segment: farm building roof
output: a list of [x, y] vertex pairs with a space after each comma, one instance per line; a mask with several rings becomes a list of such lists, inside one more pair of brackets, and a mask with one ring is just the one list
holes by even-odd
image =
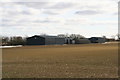
[[[63, 38], [61, 37], [55, 36], [43, 35], [35, 35], [31, 37], [38, 37], [49, 38]], [[29, 38], [31, 38], [30, 36]]]

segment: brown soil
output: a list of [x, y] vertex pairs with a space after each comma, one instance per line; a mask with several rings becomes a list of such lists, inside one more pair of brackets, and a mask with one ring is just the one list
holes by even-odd
[[111, 43], [107, 44], [90, 44], [72, 45], [62, 45], [44, 46], [24, 46], [20, 48], [15, 48], [3, 49], [3, 78], [92, 78], [117, 78], [118, 76], [118, 53], [118, 47], [117, 43]]

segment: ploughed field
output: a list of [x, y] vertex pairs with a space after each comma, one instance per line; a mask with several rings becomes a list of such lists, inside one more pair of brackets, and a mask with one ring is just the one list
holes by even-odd
[[118, 44], [116, 43], [111, 43], [107, 44], [90, 44], [72, 45], [58, 45], [40, 46], [25, 46], [17, 48], [15, 48], [3, 49], [3, 73], [3, 78], [117, 78], [118, 76], [118, 53]]

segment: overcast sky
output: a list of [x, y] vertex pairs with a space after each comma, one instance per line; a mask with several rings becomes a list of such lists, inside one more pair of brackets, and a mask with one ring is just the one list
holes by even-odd
[[0, 24], [0, 30], [3, 32], [0, 32], [0, 35], [9, 36], [15, 36], [13, 35], [20, 36], [28, 36], [37, 35], [43, 33], [52, 35], [63, 34], [67, 34], [65, 33], [72, 34], [80, 34], [86, 37], [98, 36], [102, 36], [104, 35], [108, 37], [117, 34], [118, 30], [118, 0], [38, 0], [40, 1], [34, 0], [26, 0], [26, 2], [21, 0], [1, 0], [0, 7], [0, 18], [2, 18]]

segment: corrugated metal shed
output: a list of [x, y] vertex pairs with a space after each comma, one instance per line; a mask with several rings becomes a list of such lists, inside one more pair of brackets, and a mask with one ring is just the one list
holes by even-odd
[[90, 43], [105, 43], [106, 41], [106, 39], [101, 37], [92, 37], [88, 39], [92, 42]]
[[50, 45], [61, 44], [61, 45], [65, 43], [65, 38], [63, 38], [56, 36], [46, 36], [40, 35], [37, 35], [27, 38], [27, 44], [30, 45]]
[[89, 39], [85, 38], [86, 39], [80, 39], [75, 41], [76, 44], [90, 44], [91, 43]]

